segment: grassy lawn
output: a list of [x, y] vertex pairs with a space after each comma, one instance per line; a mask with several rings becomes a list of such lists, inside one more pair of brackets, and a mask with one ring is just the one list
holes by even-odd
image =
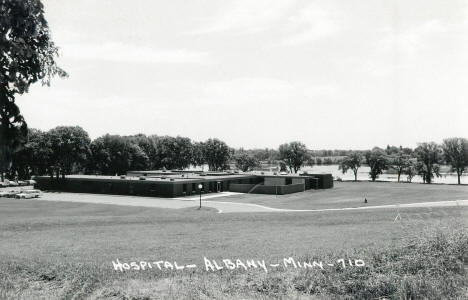
[[263, 205], [276, 208], [299, 209], [314, 209], [335, 208], [356, 207], [367, 206], [364, 203], [364, 197], [368, 199], [368, 206], [422, 202], [453, 200], [464, 200], [468, 199], [468, 185], [455, 185], [429, 184], [381, 182], [335, 182], [334, 189], [318, 190], [310, 190], [300, 193], [279, 196], [271, 195], [242, 194], [229, 197], [216, 198], [216, 201], [227, 201], [251, 203]]
[[[215, 259], [229, 258], [277, 260], [287, 257], [330, 256], [344, 257], [357, 249], [384, 249], [400, 245], [403, 239], [415, 237], [432, 228], [466, 228], [468, 217], [468, 208], [433, 208], [405, 209], [400, 211], [401, 221], [394, 222], [397, 210], [312, 213], [278, 213], [218, 214], [210, 209], [199, 211], [194, 208], [175, 210], [59, 202], [0, 199], [0, 297], [16, 295], [21, 298], [65, 299], [76, 294], [86, 297], [107, 298], [107, 292], [117, 289], [120, 299], [138, 298], [143, 289], [154, 291], [154, 283], [162, 284], [166, 290], [185, 275], [164, 274], [156, 272], [130, 272], [118, 273], [113, 271], [111, 261], [118, 258], [123, 261], [156, 260], [176, 261], [180, 264], [194, 263], [203, 266], [203, 256]], [[225, 273], [220, 277], [209, 277], [213, 275], [196, 275], [195, 286], [191, 285], [198, 293], [205, 281], [227, 280], [231, 275]], [[362, 254], [360, 258], [372, 265], [373, 255]], [[265, 276], [261, 273], [251, 275], [256, 280]], [[217, 290], [216, 286], [208, 284], [213, 293]], [[186, 287], [180, 290], [190, 294]], [[343, 187], [337, 186], [337, 192]]]
[[43, 260], [55, 260], [60, 257], [79, 262], [84, 262], [90, 259], [106, 262], [113, 258], [138, 259], [150, 258], [154, 256], [180, 261], [201, 259], [204, 255], [217, 258], [261, 256], [276, 257], [313, 252], [318, 250], [343, 249], [389, 244], [407, 235], [408, 227], [411, 223], [411, 231], [438, 223], [444, 224], [457, 219], [462, 220], [468, 219], [468, 209], [446, 208], [405, 209], [401, 211], [402, 224], [393, 222], [398, 212], [394, 210], [384, 210], [351, 212], [218, 214], [210, 209], [199, 211], [194, 208], [177, 210], [59, 202], [2, 199], [0, 203], [0, 255], [18, 258], [39, 258]]

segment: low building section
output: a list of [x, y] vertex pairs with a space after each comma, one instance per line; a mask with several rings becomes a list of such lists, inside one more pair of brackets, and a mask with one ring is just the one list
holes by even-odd
[[108, 176], [74, 175], [59, 179], [45, 176], [36, 177], [36, 188], [43, 190], [53, 190], [71, 192], [130, 195], [161, 197], [179, 197], [203, 193], [210, 193], [227, 191], [244, 193], [271, 194], [281, 195], [304, 191], [310, 189], [324, 189], [333, 187], [333, 179], [331, 174], [274, 175], [242, 173], [208, 172], [152, 171], [133, 171], [124, 176]]

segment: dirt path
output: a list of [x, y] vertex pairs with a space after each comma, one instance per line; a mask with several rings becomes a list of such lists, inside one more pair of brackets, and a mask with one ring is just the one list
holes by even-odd
[[[44, 193], [42, 197], [34, 200], [45, 201], [60, 201], [99, 204], [105, 204], [129, 206], [135, 206], [176, 209], [192, 207], [197, 206], [199, 202], [198, 196], [171, 199], [146, 197], [111, 195], [74, 193]], [[428, 207], [468, 206], [468, 200], [445, 201], [387, 205], [340, 208], [318, 209], [279, 209], [255, 204], [231, 202], [223, 202], [212, 200], [205, 200], [226, 196], [231, 196], [236, 193], [217, 193], [219, 194], [207, 195], [202, 196], [202, 205], [217, 209], [219, 213], [257, 212], [316, 212], [357, 210], [380, 209], [392, 209], [405, 208]]]

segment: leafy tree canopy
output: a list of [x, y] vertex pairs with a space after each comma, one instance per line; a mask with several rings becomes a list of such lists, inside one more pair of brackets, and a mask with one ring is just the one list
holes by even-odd
[[461, 183], [460, 179], [461, 175], [465, 172], [468, 167], [468, 140], [464, 138], [450, 138], [444, 140], [442, 146], [446, 162], [451, 165], [451, 169], [457, 173], [458, 179], [458, 184]]
[[226, 143], [220, 140], [215, 138], [216, 139], [210, 139], [203, 143], [204, 147], [204, 154], [205, 160], [209, 167], [210, 171], [219, 171], [227, 169], [229, 160], [231, 156], [231, 150]]
[[339, 169], [342, 170], [343, 174], [347, 172], [348, 170], [352, 170], [354, 174], [355, 178], [355, 181], [357, 181], [357, 174], [358, 170], [361, 166], [362, 158], [363, 160], [361, 153], [357, 151], [354, 151], [344, 158], [339, 166]]
[[60, 172], [64, 176], [71, 173], [75, 169], [79, 170], [83, 168], [90, 154], [89, 145], [91, 142], [87, 132], [82, 128], [78, 126], [60, 126], [48, 131], [52, 151], [51, 160], [57, 172]]
[[289, 168], [291, 172], [297, 173], [300, 168], [309, 160], [310, 156], [307, 149], [306, 145], [298, 141], [294, 141], [289, 143], [283, 144], [279, 146], [279, 154], [280, 158]]
[[442, 161], [442, 150], [440, 146], [433, 142], [428, 143], [422, 143], [415, 149], [415, 153], [417, 160], [416, 169], [418, 170], [418, 174], [422, 176], [423, 181], [430, 184], [435, 176], [440, 177], [440, 167], [439, 165]]
[[30, 85], [38, 81], [48, 85], [54, 75], [66, 76], [65, 72], [57, 66], [55, 60], [58, 55], [58, 49], [51, 40], [49, 28], [44, 15], [44, 7], [40, 0], [0, 0], [0, 133], [0, 171], [3, 179], [3, 172], [10, 167], [12, 154], [20, 149], [26, 138], [27, 132], [27, 125], [18, 107], [15, 103], [15, 95], [27, 92]]
[[397, 174], [397, 178], [398, 182], [400, 182], [400, 178], [402, 173], [404, 172], [406, 168], [408, 168], [411, 162], [410, 157], [409, 155], [402, 151], [400, 151], [390, 156], [388, 161], [389, 165], [392, 169], [396, 170]]
[[388, 168], [388, 164], [386, 156], [384, 150], [377, 148], [375, 148], [371, 151], [367, 152], [365, 156], [366, 160], [366, 163], [369, 165], [370, 169], [369, 176], [371, 177], [372, 181], [375, 181], [378, 177], [378, 176], [382, 174], [384, 170]]
[[252, 170], [260, 164], [257, 158], [251, 154], [250, 154], [246, 152], [241, 149], [241, 150], [236, 152], [234, 156], [235, 164], [236, 162], [236, 167], [244, 172], [246, 172], [250, 170]]

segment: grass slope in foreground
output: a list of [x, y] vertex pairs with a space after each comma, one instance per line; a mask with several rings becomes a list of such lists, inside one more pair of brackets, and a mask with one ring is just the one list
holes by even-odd
[[[438, 208], [405, 209], [400, 211], [401, 221], [394, 222], [398, 210], [386, 210], [309, 213], [218, 214], [209, 209], [200, 211], [194, 209], [170, 210], [90, 204], [2, 199], [0, 203], [0, 297], [31, 299], [69, 299], [73, 297], [94, 299], [241, 298], [313, 297], [326, 298], [442, 298], [462, 298], [466, 296], [467, 230], [468, 208]], [[195, 263], [202, 266], [204, 256], [214, 259], [263, 259], [273, 261], [292, 256], [297, 259], [360, 258], [366, 262], [366, 268], [354, 268], [343, 270], [296, 270], [286, 269], [265, 273], [259, 270], [207, 273], [198, 269], [194, 272], [115, 272], [110, 261], [118, 259], [123, 261], [158, 260], [176, 261], [182, 264]], [[419, 237], [437, 229], [438, 233]]]

